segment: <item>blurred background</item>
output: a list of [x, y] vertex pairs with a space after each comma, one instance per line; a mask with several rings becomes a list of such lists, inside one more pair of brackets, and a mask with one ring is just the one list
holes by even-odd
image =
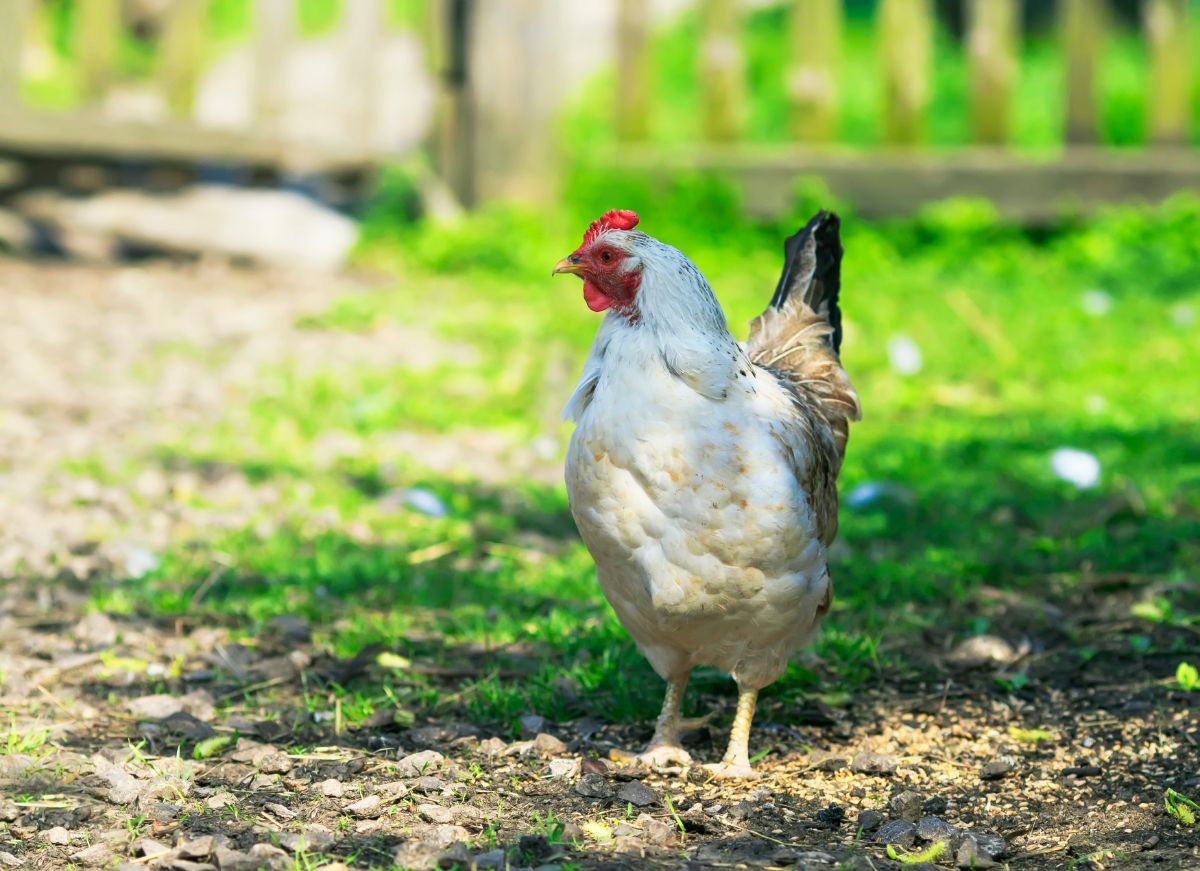
[[[643, 229], [688, 253], [712, 281], [738, 335], [770, 297], [786, 237], [820, 205], [843, 213], [845, 364], [864, 402], [843, 475], [843, 533], [834, 555], [838, 597], [824, 637], [765, 701], [765, 721], [792, 715], [812, 692], [840, 711], [850, 695], [977, 637], [999, 638], [1014, 658], [989, 686], [1003, 695], [1098, 682], [1163, 693], [1194, 684], [1200, 563], [1200, 150], [1195, 63], [1200, 11], [1190, 0], [793, 0], [590, 0], [6, 0], [0, 8], [0, 574], [10, 581], [9, 609], [89, 609], [186, 630], [213, 624], [249, 649], [270, 621], [296, 620], [320, 650], [345, 657], [378, 644], [436, 668], [323, 682], [300, 702], [323, 711], [336, 701], [351, 729], [393, 706], [420, 715], [451, 710], [517, 731], [522, 716], [640, 718], [657, 710], [658, 686], [603, 604], [566, 507], [560, 464], [570, 430], [557, 419], [597, 325], [572, 282], [548, 279], [554, 261], [574, 249], [587, 222], [612, 206], [639, 210]], [[715, 676], [702, 692], [728, 693]]]

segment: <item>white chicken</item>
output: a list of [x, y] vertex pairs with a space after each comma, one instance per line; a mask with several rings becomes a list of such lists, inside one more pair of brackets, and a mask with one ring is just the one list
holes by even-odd
[[638, 215], [614, 209], [590, 225], [579, 248], [553, 270], [582, 276], [584, 301], [593, 312], [607, 311], [564, 416], [576, 424], [564, 468], [571, 510], [595, 563], [600, 586], [620, 621], [668, 687], [653, 738], [640, 758], [657, 768], [691, 764], [680, 742], [682, 701], [690, 673], [696, 666], [712, 666], [733, 675], [740, 693], [727, 751], [711, 769], [719, 777], [753, 777], [747, 745], [758, 692], [781, 675], [793, 650], [812, 636], [832, 599], [826, 552], [837, 531], [837, 482], [850, 422], [860, 417], [859, 401], [837, 357], [841, 333], [838, 299], [841, 252], [838, 217], [822, 211], [785, 244], [785, 267], [768, 309], [754, 321], [745, 346], [733, 339], [713, 290], [695, 265], [681, 252], [635, 229]]

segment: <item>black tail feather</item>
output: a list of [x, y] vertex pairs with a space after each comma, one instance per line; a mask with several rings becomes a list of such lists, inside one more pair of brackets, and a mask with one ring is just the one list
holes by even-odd
[[843, 253], [839, 235], [840, 221], [836, 214], [821, 210], [800, 230], [785, 241], [785, 265], [770, 304], [775, 309], [783, 309], [791, 298], [799, 298], [815, 312], [825, 318], [833, 328], [831, 339], [834, 351], [839, 352], [842, 337], [841, 314], [838, 301], [840, 286], [840, 270]]

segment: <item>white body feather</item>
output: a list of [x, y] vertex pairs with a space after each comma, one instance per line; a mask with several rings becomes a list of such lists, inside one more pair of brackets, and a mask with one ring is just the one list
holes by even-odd
[[[573, 515], [597, 566], [599, 583], [621, 622], [658, 673], [665, 678], [683, 675], [693, 666], [710, 665], [732, 674], [742, 687], [756, 690], [780, 676], [792, 651], [812, 635], [829, 595], [825, 548], [818, 539], [815, 519], [794, 470], [807, 464], [808, 446], [794, 425], [793, 397], [770, 372], [753, 366], [729, 334], [718, 306], [703, 329], [665, 334], [655, 324], [697, 322], [691, 312], [663, 313], [637, 325], [610, 311], [598, 333], [582, 377], [563, 415], [577, 422], [566, 461], [566, 481]], [[656, 293], [656, 282], [667, 278], [648, 269], [640, 299], [645, 312], [679, 297]]]

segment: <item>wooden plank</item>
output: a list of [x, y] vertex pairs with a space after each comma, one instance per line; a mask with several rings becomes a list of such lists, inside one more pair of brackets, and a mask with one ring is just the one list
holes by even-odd
[[970, 0], [968, 7], [967, 51], [970, 66], [972, 135], [975, 142], [987, 144], [1002, 144], [1009, 138], [1011, 109], [1018, 68], [1017, 53], [1021, 9], [1019, 0]]
[[787, 147], [712, 146], [673, 152], [624, 146], [607, 158], [610, 165], [667, 174], [682, 171], [720, 174], [731, 179], [741, 190], [744, 208], [755, 217], [777, 218], [794, 212], [796, 183], [805, 178], [821, 178], [835, 199], [853, 203], [856, 214], [872, 218], [912, 214], [922, 207], [952, 196], [984, 197], [992, 201], [1003, 216], [1032, 224], [1054, 222], [1067, 213], [1092, 210], [1106, 204], [1129, 202], [1158, 203], [1183, 190], [1200, 194], [1200, 152], [1176, 149], [1147, 149], [1129, 152], [1080, 145], [1063, 152], [1038, 154], [983, 147], [944, 150], [897, 148], [869, 150]]
[[841, 0], [792, 0], [790, 16], [790, 52], [792, 62], [787, 82], [792, 111], [791, 132], [798, 141], [827, 142], [835, 140], [838, 132], [838, 67], [840, 60], [843, 10]]
[[702, 132], [706, 140], [716, 142], [730, 142], [740, 137], [744, 123], [744, 64], [741, 43], [741, 17], [737, 0], [701, 0], [700, 75], [702, 98]]
[[159, 74], [167, 104], [173, 115], [184, 117], [191, 115], [197, 83], [202, 69], [208, 6], [208, 0], [174, 0], [166, 8], [160, 47]]
[[648, 137], [650, 127], [651, 63], [649, 32], [649, 8], [643, 0], [619, 0], [617, 26], [617, 81], [616, 124], [618, 135], [623, 141], [641, 141]]
[[24, 38], [26, 31], [26, 18], [29, 12], [28, 0], [8, 0], [0, 3], [0, 107], [11, 107], [17, 105], [20, 99], [20, 85], [22, 61], [24, 52]]
[[1065, 136], [1068, 143], [1092, 143], [1098, 141], [1097, 74], [1103, 37], [1102, 10], [1097, 0], [1061, 0], [1061, 23], [1065, 69]]
[[1147, 132], [1149, 140], [1161, 144], [1184, 144], [1188, 142], [1191, 124], [1192, 80], [1188, 0], [1144, 0], [1142, 8], [1144, 28], [1150, 60], [1150, 83], [1147, 104]]
[[246, 134], [203, 127], [180, 121], [165, 121], [153, 124], [119, 123], [93, 112], [51, 113], [18, 110], [0, 113], [0, 149], [14, 152], [98, 157], [163, 159], [211, 163], [215, 159], [233, 163], [280, 167], [307, 172], [362, 168], [393, 155], [369, 149], [360, 144], [337, 145], [323, 142], [291, 142], [256, 132]]
[[476, 201], [476, 187], [473, 157], [475, 149], [475, 115], [469, 91], [470, 79], [470, 47], [474, 20], [470, 0], [431, 0], [427, 26], [429, 64], [437, 87], [435, 127], [432, 146], [434, 168], [461, 205], [470, 205]]
[[74, 37], [77, 53], [81, 92], [86, 103], [99, 102], [107, 93], [116, 79], [115, 61], [118, 40], [121, 32], [120, 9], [119, 0], [77, 0]]
[[884, 84], [884, 139], [892, 144], [914, 144], [920, 142], [924, 135], [925, 117], [931, 93], [930, 74], [932, 56], [933, 16], [932, 0], [880, 0], [879, 15], [879, 34]]
[[346, 81], [352, 83], [352, 88], [345, 94], [346, 134], [365, 142], [373, 142], [376, 138], [382, 57], [380, 53], [387, 31], [387, 16], [382, 0], [355, 0], [342, 4], [342, 46], [347, 74]]
[[255, 0], [254, 83], [255, 127], [267, 134], [275, 134], [279, 129], [286, 107], [287, 95], [285, 89], [287, 78], [283, 71], [289, 59], [289, 50], [296, 33], [295, 6], [294, 0]]

